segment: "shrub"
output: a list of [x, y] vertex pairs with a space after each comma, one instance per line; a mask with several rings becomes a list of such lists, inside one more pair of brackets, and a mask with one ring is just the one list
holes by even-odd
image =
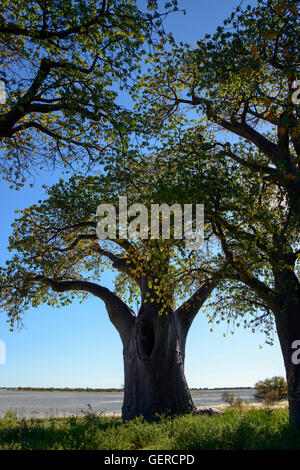
[[287, 396], [287, 384], [284, 378], [279, 376], [274, 377], [269, 379], [265, 379], [264, 381], [260, 381], [255, 384], [255, 393], [254, 395], [256, 399], [260, 401], [264, 401], [269, 404], [285, 399]]
[[280, 401], [280, 395], [278, 390], [271, 390], [265, 395], [264, 399], [264, 403], [267, 405], [273, 405], [275, 402]]
[[13, 421], [17, 420], [17, 415], [16, 411], [11, 410], [7, 410], [3, 418], [4, 419]]
[[226, 391], [223, 391], [222, 396], [222, 400], [230, 406], [236, 407], [240, 408], [242, 404], [242, 399], [234, 393], [230, 393]]
[[223, 391], [222, 395], [222, 399], [223, 401], [231, 406], [233, 406], [235, 400], [236, 394], [234, 393], [230, 393], [226, 391]]

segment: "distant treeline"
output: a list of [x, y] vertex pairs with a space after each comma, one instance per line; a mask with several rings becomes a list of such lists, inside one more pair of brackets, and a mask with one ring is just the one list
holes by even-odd
[[88, 388], [90, 387], [82, 388], [71, 388], [67, 387], [63, 388], [49, 387], [45, 388], [41, 387], [0, 387], [0, 390], [13, 391], [27, 391], [48, 392], [123, 392], [123, 389], [113, 388]]
[[190, 390], [194, 391], [197, 390], [203, 390], [201, 391], [210, 390], [217, 390], [215, 391], [222, 390], [248, 390], [254, 388], [252, 387], [220, 387], [210, 388], [204, 387], [206, 388], [191, 388]]
[[[49, 387], [44, 388], [42, 387], [0, 387], [0, 390], [13, 391], [26, 391], [49, 392], [122, 392], [125, 390], [122, 388], [88, 388], [90, 387], [82, 388], [71, 388], [67, 387], [63, 388]], [[191, 388], [190, 391], [197, 391], [216, 390], [214, 391], [223, 390], [248, 390], [252, 387], [219, 387], [217, 388]]]

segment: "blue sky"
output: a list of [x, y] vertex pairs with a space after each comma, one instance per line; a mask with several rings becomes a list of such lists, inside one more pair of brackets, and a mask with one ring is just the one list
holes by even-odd
[[[27, 311], [24, 320], [24, 328], [20, 331], [11, 332], [3, 314], [0, 315], [0, 339], [6, 343], [6, 365], [0, 365], [0, 386], [119, 387], [123, 384], [122, 347], [118, 334], [108, 319], [104, 304], [97, 299], [89, 298], [82, 304], [74, 302], [72, 306], [56, 309], [45, 306]], [[271, 347], [264, 344], [264, 335], [238, 329], [235, 334], [224, 338], [223, 334], [228, 329], [225, 323], [215, 328], [213, 333], [209, 332], [210, 327], [204, 315], [199, 312], [188, 336], [186, 355], [186, 375], [189, 386], [193, 387], [252, 386], [258, 380], [277, 375], [284, 375], [284, 366], [278, 341]], [[180, 12], [170, 16], [166, 23], [166, 29], [173, 32], [176, 40], [193, 43], [206, 33], [211, 33], [231, 12], [233, 8], [240, 4], [240, 0], [186, 0], [181, 2], [187, 13], [184, 17]], [[25, 188], [19, 191], [10, 190], [7, 183], [0, 181], [0, 211], [1, 221], [0, 244], [0, 261], [2, 265], [7, 255], [6, 248], [15, 209], [21, 209], [44, 197], [42, 185], [56, 183], [59, 174], [40, 174], [33, 189]], [[107, 273], [101, 282], [108, 287], [112, 287], [113, 276]], [[250, 0], [243, 3], [255, 5], [256, 1]]]

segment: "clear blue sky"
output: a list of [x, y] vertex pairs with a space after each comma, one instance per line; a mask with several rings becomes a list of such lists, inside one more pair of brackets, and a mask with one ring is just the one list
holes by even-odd
[[[24, 321], [24, 329], [11, 333], [2, 313], [0, 317], [0, 340], [5, 341], [7, 352], [7, 363], [0, 366], [0, 386], [108, 387], [120, 387], [123, 383], [122, 347], [118, 334], [108, 319], [106, 311], [101, 301], [90, 298], [82, 304], [74, 302], [72, 306], [56, 309], [45, 306], [27, 311]], [[284, 375], [284, 365], [277, 340], [272, 347], [265, 345], [260, 350], [259, 345], [264, 343], [264, 335], [256, 334], [243, 330], [237, 330], [235, 334], [223, 338], [223, 334], [226, 330], [226, 324], [220, 325], [211, 334], [207, 320], [200, 311], [188, 336], [186, 355], [186, 377], [190, 387], [254, 386], [255, 381], [276, 375]], [[185, 0], [180, 3], [188, 11], [185, 16], [178, 12], [167, 19], [166, 29], [172, 31], [177, 40], [193, 43], [205, 34], [213, 32], [240, 2], [240, 0]], [[57, 173], [53, 175], [43, 174], [38, 177], [33, 189], [27, 188], [17, 192], [9, 189], [9, 185], [0, 181], [0, 209], [1, 221], [0, 244], [0, 264], [4, 262], [7, 254], [6, 249], [11, 224], [14, 218], [14, 210], [23, 208], [43, 198], [42, 185], [55, 183], [59, 177]], [[107, 274], [104, 279], [107, 287], [112, 287], [112, 276]], [[250, 0], [243, 3], [255, 5], [256, 1]]]

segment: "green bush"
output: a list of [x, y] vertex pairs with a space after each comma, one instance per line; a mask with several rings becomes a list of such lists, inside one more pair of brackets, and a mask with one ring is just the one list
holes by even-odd
[[222, 395], [222, 399], [225, 403], [231, 405], [229, 406], [233, 406], [235, 401], [236, 395], [235, 393], [230, 393], [226, 391], [223, 391]]
[[279, 376], [274, 376], [274, 377], [260, 381], [255, 384], [255, 398], [260, 401], [264, 401], [268, 404], [272, 404], [278, 401], [286, 399], [287, 395], [287, 384], [284, 378]]
[[222, 400], [227, 404], [232, 407], [236, 407], [240, 408], [242, 406], [243, 402], [241, 398], [234, 393], [230, 393], [226, 391], [223, 391], [222, 396]]

